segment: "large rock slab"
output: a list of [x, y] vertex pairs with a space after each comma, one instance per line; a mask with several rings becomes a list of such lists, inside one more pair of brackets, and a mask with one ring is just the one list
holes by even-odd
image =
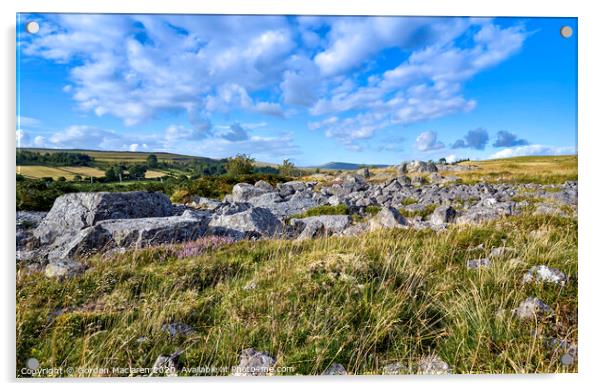
[[377, 215], [370, 220], [369, 223], [370, 230], [374, 230], [384, 228], [396, 228], [407, 227], [409, 223], [406, 218], [402, 216], [398, 210], [392, 207], [385, 207], [380, 210]]
[[269, 191], [262, 187], [261, 185], [257, 187], [246, 183], [238, 183], [233, 187], [231, 197], [232, 202], [246, 202], [253, 198], [269, 192]]
[[338, 234], [342, 233], [345, 229], [351, 225], [352, 221], [351, 217], [347, 215], [324, 215], [320, 216], [315, 216], [299, 219], [292, 219], [290, 223], [293, 227], [294, 231], [300, 233], [297, 239], [301, 240], [305, 239], [314, 238], [318, 236]]
[[48, 259], [61, 259], [69, 257], [79, 257], [115, 248], [140, 248], [164, 244], [171, 244], [194, 240], [204, 235], [207, 229], [211, 216], [207, 213], [186, 211], [182, 216], [174, 216], [158, 218], [122, 219], [101, 221], [93, 226], [83, 229], [72, 235], [67, 235], [61, 240], [57, 240], [48, 253]]
[[117, 192], [113, 193], [105, 192], [92, 193], [86, 192], [66, 194], [57, 198], [50, 211], [34, 231], [33, 235], [41, 245], [52, 243], [58, 237], [63, 235], [68, 231], [77, 231], [94, 225], [100, 221], [118, 219], [131, 219], [147, 217], [164, 217], [172, 215], [174, 211], [173, 205], [165, 194], [158, 192], [147, 192], [137, 191], [135, 192]]
[[209, 223], [209, 232], [214, 235], [231, 237], [236, 240], [246, 239], [244, 238], [254, 239], [262, 237], [271, 237], [275, 236], [283, 231], [283, 227], [282, 223], [269, 209], [260, 207], [255, 207], [248, 203], [230, 203], [218, 208]]

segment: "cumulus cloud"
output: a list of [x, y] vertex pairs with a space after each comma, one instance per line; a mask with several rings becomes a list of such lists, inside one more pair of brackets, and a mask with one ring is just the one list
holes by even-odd
[[432, 131], [424, 131], [417, 137], [415, 145], [416, 149], [423, 152], [428, 151], [436, 150], [444, 148], [444, 144], [437, 140], [437, 133]]
[[[190, 123], [169, 131], [168, 140], [213, 138], [211, 120], [218, 114], [232, 115], [239, 112], [280, 117], [302, 113], [316, 117], [311, 124], [350, 149], [359, 151], [358, 140], [367, 140], [385, 128], [406, 125], [473, 110], [478, 102], [462, 94], [465, 82], [480, 72], [501, 63], [520, 50], [528, 34], [521, 26], [500, 27], [492, 19], [468, 18], [375, 17], [317, 17], [174, 15], [80, 15], [58, 14], [44, 16], [43, 27], [35, 37], [23, 36], [23, 55], [39, 57], [69, 66], [69, 76], [64, 91], [71, 96], [79, 109], [100, 116], [109, 115], [121, 119], [126, 126], [136, 125], [168, 113], [186, 113]], [[375, 65], [375, 57], [388, 49], [400, 60], [384, 69]]]
[[512, 148], [507, 148], [499, 151], [490, 156], [491, 159], [515, 157], [516, 156], [528, 156], [537, 155], [541, 156], [550, 155], [554, 155], [575, 154], [577, 149], [573, 146], [552, 146], [537, 144], [532, 144], [534, 145], [520, 146]]
[[492, 145], [495, 147], [511, 147], [528, 145], [530, 143], [524, 139], [519, 139], [517, 135], [507, 131], [503, 130], [497, 132], [496, 139]]
[[465, 135], [463, 139], [459, 139], [452, 144], [452, 149], [464, 148], [468, 148], [480, 150], [483, 150], [487, 144], [489, 140], [489, 136], [488, 132], [484, 129], [479, 128], [470, 131]]

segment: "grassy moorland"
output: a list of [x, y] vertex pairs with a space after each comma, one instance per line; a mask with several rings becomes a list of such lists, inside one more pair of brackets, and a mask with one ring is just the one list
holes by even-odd
[[[36, 357], [44, 368], [151, 367], [157, 356], [183, 350], [181, 360], [186, 367], [236, 365], [239, 351], [250, 346], [277, 356], [277, 365], [294, 367], [296, 374], [318, 374], [335, 361], [343, 364], [351, 374], [380, 374], [384, 365], [398, 362], [411, 369], [417, 357], [434, 352], [448, 362], [455, 373], [516, 373], [577, 371], [576, 366], [561, 366], [558, 353], [546, 347], [547, 337], [577, 342], [577, 223], [573, 218], [525, 216], [500, 220], [477, 227], [455, 227], [444, 232], [405, 230], [378, 231], [353, 238], [325, 238], [300, 242], [282, 241], [245, 241], [203, 251], [197, 256], [185, 256], [178, 246], [133, 251], [110, 257], [95, 256], [87, 261], [89, 270], [81, 276], [62, 282], [19, 270], [17, 277], [17, 352], [19, 369], [28, 357]], [[522, 276], [532, 265], [544, 264], [563, 270], [570, 278], [566, 287], [522, 284]], [[528, 296], [538, 296], [552, 307], [554, 314], [537, 321], [518, 321], [510, 311]], [[511, 246], [517, 252], [494, 262], [490, 269], [467, 270], [466, 260], [486, 256], [493, 246]], [[161, 328], [169, 322], [181, 322], [193, 327], [193, 332], [173, 337]]]
[[565, 155], [563, 156], [531, 156], [479, 161], [471, 161], [459, 163], [460, 165], [471, 166], [477, 166], [476, 170], [452, 173], [460, 178], [466, 183], [473, 183], [481, 181], [492, 182], [523, 183], [556, 184], [571, 180], [577, 180], [577, 155]]
[[[385, 365], [399, 363], [413, 374], [418, 357], [436, 353], [457, 373], [500, 373], [577, 372], [577, 364], [561, 365], [562, 350], [549, 348], [551, 337], [571, 344], [578, 341], [577, 322], [577, 218], [535, 215], [529, 207], [524, 214], [477, 225], [453, 225], [442, 231], [407, 229], [380, 230], [355, 237], [332, 237], [301, 241], [271, 240], [247, 241], [207, 246], [207, 238], [194, 243], [129, 251], [123, 254], [93, 256], [84, 261], [88, 268], [84, 274], [61, 282], [17, 264], [17, 368], [22, 368], [29, 357], [38, 359], [41, 367], [82, 369], [68, 376], [117, 376], [113, 373], [94, 373], [94, 368], [150, 368], [158, 356], [180, 351], [183, 367], [229, 367], [237, 364], [241, 350], [251, 347], [274, 355], [278, 366], [295, 369], [287, 374], [319, 374], [334, 362], [340, 363], [352, 374], [381, 374]], [[521, 182], [530, 177], [534, 183], [557, 183], [576, 178], [576, 157], [535, 158], [472, 162], [479, 170], [454, 173], [465, 181], [475, 180]], [[568, 275], [567, 285], [522, 283], [523, 274], [536, 264], [557, 268]], [[529, 296], [538, 297], [551, 307], [552, 313], [531, 321], [522, 321], [513, 316], [512, 309]], [[467, 269], [467, 260], [487, 257], [492, 247], [509, 246], [514, 251], [494, 260], [490, 268]], [[215, 191], [216, 182], [195, 185], [193, 180], [186, 189], [175, 186], [173, 195], [185, 199], [189, 194]], [[174, 322], [191, 326], [190, 332], [172, 336], [163, 327]], [[349, 213], [335, 208], [322, 213]]]

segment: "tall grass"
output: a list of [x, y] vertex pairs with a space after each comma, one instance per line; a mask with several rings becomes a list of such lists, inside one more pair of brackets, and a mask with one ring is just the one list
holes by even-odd
[[[61, 282], [19, 269], [17, 276], [17, 368], [22, 368], [29, 357], [36, 357], [42, 367], [151, 367], [157, 356], [182, 350], [181, 362], [187, 367], [236, 365], [241, 350], [250, 347], [276, 355], [278, 366], [293, 366], [295, 374], [318, 374], [334, 362], [342, 363], [351, 374], [379, 374], [384, 365], [399, 362], [411, 369], [418, 357], [432, 353], [440, 355], [458, 373], [508, 373], [576, 371], [576, 366], [562, 367], [557, 353], [550, 353], [545, 347], [546, 336], [577, 341], [577, 223], [572, 218], [523, 216], [500, 220], [476, 227], [454, 227], [445, 231], [379, 230], [354, 238], [324, 238], [300, 242], [273, 240], [240, 242], [206, 247], [195, 256], [181, 258], [184, 252], [165, 247], [132, 251], [111, 257], [90, 257], [86, 274]], [[560, 268], [571, 279], [565, 287], [521, 284], [522, 274], [537, 263]], [[521, 322], [511, 316], [511, 309], [528, 296], [538, 296], [554, 309], [554, 315], [536, 322]], [[524, 263], [497, 258], [490, 269], [467, 270], [466, 260], [486, 256], [492, 247], [503, 245], [513, 247]], [[193, 327], [195, 333], [172, 337], [161, 328], [168, 322], [183, 322]]]

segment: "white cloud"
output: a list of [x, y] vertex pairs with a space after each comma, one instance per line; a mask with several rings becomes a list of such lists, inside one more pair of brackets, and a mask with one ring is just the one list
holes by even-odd
[[491, 159], [506, 158], [519, 156], [546, 155], [557, 155], [572, 154], [576, 153], [576, 148], [572, 146], [552, 146], [537, 144], [532, 144], [534, 145], [520, 146], [512, 148], [507, 148], [499, 151], [490, 156]]
[[416, 149], [423, 152], [441, 149], [445, 147], [443, 143], [437, 140], [437, 133], [432, 131], [424, 131], [417, 137], [415, 145]]
[[[502, 28], [489, 19], [398, 17], [300, 17], [295, 20], [278, 16], [123, 15], [49, 15], [35, 38], [24, 37], [23, 55], [37, 56], [71, 66], [64, 92], [71, 95], [80, 110], [100, 116], [110, 115], [121, 119], [126, 126], [139, 124], [169, 113], [186, 112], [190, 123], [167, 131], [165, 138], [169, 143], [213, 137], [211, 121], [215, 115], [239, 112], [281, 117], [308, 113], [318, 118], [309, 125], [342, 143], [347, 148], [358, 149], [356, 141], [370, 139], [381, 130], [394, 125], [399, 129], [406, 125], [473, 110], [478, 102], [462, 94], [463, 84], [476, 74], [503, 61], [520, 50], [527, 34], [521, 26]], [[377, 55], [386, 49], [394, 50], [400, 59], [388, 69], [379, 68]], [[135, 140], [124, 145], [142, 144]]]

